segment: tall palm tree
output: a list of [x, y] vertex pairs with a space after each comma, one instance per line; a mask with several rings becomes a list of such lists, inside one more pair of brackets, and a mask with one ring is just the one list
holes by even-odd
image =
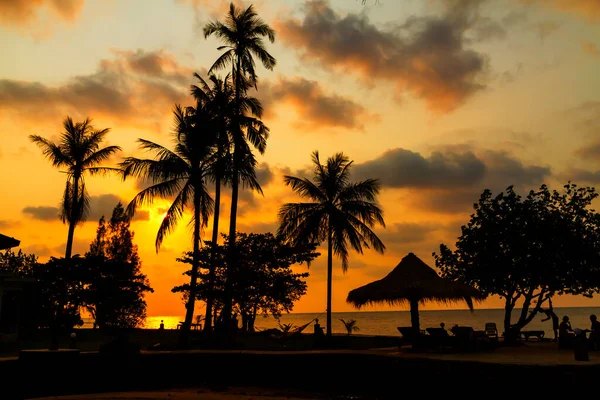
[[[235, 91], [235, 113], [231, 131], [233, 148], [232, 198], [230, 216], [229, 239], [230, 244], [228, 254], [230, 266], [235, 264], [235, 252], [237, 213], [237, 206], [239, 194], [239, 176], [238, 172], [244, 159], [243, 148], [247, 140], [263, 154], [268, 134], [268, 129], [251, 129], [243, 122], [244, 106], [242, 99], [248, 88], [252, 86], [257, 87], [257, 76], [255, 70], [254, 57], [258, 58], [265, 68], [272, 70], [276, 63], [275, 58], [267, 52], [264, 46], [263, 38], [267, 37], [272, 44], [275, 39], [275, 33], [256, 13], [252, 5], [245, 10], [239, 9], [231, 2], [229, 11], [224, 23], [213, 21], [204, 26], [204, 38], [214, 35], [225, 43], [218, 50], [227, 50], [215, 61], [208, 73], [225, 68], [230, 64]], [[224, 308], [226, 326], [229, 325], [231, 314], [231, 298], [229, 284]], [[260, 114], [253, 114], [259, 118]]]
[[112, 171], [118, 171], [118, 169], [100, 166], [99, 165], [122, 148], [117, 146], [100, 147], [110, 128], [98, 130], [94, 128], [89, 118], [76, 123], [68, 115], [63, 122], [64, 131], [60, 136], [58, 143], [54, 143], [38, 135], [29, 135], [30, 140], [41, 148], [44, 156], [49, 159], [53, 166], [64, 170], [67, 175], [67, 179], [60, 210], [60, 217], [63, 223], [68, 222], [69, 226], [65, 254], [65, 258], [71, 258], [75, 226], [85, 221], [89, 212], [89, 195], [86, 190], [85, 181], [86, 173], [91, 175], [102, 174]]
[[[231, 148], [231, 136], [232, 123], [235, 119], [234, 91], [229, 73], [223, 80], [213, 75], [209, 77], [210, 85], [199, 75], [195, 73], [200, 85], [192, 85], [192, 93], [199, 107], [203, 105], [211, 115], [213, 123], [213, 134], [215, 138], [216, 148], [214, 158], [209, 171], [208, 177], [215, 185], [215, 205], [212, 230], [212, 243], [218, 243], [221, 189], [221, 185], [230, 185], [233, 180], [233, 170]], [[245, 187], [263, 194], [262, 189], [256, 179], [255, 171], [257, 163], [255, 158], [245, 142], [239, 149], [242, 161], [238, 171], [238, 181]], [[209, 287], [206, 305], [206, 321], [204, 330], [209, 332], [212, 328], [212, 313], [214, 298], [212, 294], [212, 288], [214, 288], [216, 247], [214, 247], [209, 270]], [[243, 95], [240, 100], [243, 110], [249, 110], [250, 114], [261, 114], [262, 110], [259, 102], [254, 98]], [[253, 126], [261, 130], [260, 121], [248, 116], [246, 111], [242, 118], [242, 124]]]
[[354, 183], [350, 182], [349, 169], [352, 163], [343, 153], [338, 153], [328, 159], [324, 166], [320, 163], [318, 150], [312, 154], [314, 169], [313, 179], [284, 176], [284, 183], [300, 196], [312, 200], [306, 203], [285, 203], [279, 211], [280, 226], [277, 233], [295, 245], [305, 242], [320, 243], [327, 240], [328, 250], [327, 279], [327, 336], [332, 337], [331, 323], [332, 267], [334, 254], [342, 260], [342, 271], [347, 272], [349, 258], [348, 245], [359, 253], [363, 254], [363, 248], [371, 248], [383, 254], [385, 247], [383, 243], [371, 229], [377, 224], [385, 227], [382, 210], [376, 201], [380, 186], [377, 179], [369, 179]]
[[174, 139], [175, 144], [174, 151], [145, 139], [138, 139], [141, 148], [155, 154], [155, 159], [141, 159], [128, 156], [121, 164], [124, 179], [131, 177], [151, 180], [153, 184], [136, 195], [127, 208], [128, 215], [133, 216], [138, 207], [151, 205], [156, 198], [169, 199], [175, 197], [159, 228], [155, 243], [157, 253], [166, 236], [173, 231], [187, 208], [192, 210], [193, 238], [193, 258], [189, 297], [186, 304], [186, 314], [180, 337], [180, 345], [187, 345], [190, 328], [193, 320], [198, 274], [202, 228], [206, 227], [214, 205], [205, 185], [207, 176], [214, 153], [214, 137], [210, 135], [210, 119], [204, 109], [183, 108], [178, 105], [174, 109], [175, 123]]

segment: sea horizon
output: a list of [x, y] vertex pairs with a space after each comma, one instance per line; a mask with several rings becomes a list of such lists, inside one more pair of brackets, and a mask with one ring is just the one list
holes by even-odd
[[[340, 319], [348, 320], [355, 319], [359, 328], [358, 334], [380, 336], [399, 336], [397, 326], [410, 326], [410, 310], [380, 310], [378, 311], [364, 311], [332, 312], [332, 327], [333, 333], [346, 333], [345, 328]], [[443, 322], [448, 330], [454, 325], [470, 326], [477, 330], [483, 330], [486, 322], [495, 322], [499, 333], [503, 332], [504, 308], [484, 308], [471, 311], [467, 309], [419, 310], [421, 328], [438, 327]], [[326, 312], [299, 312], [282, 315], [279, 321], [271, 316], [257, 316], [254, 327], [258, 330], [274, 328], [279, 328], [279, 324], [291, 324], [295, 326], [300, 326], [310, 323], [303, 333], [312, 333], [314, 321], [318, 317], [319, 324], [324, 328], [326, 324]], [[553, 307], [560, 319], [565, 315], [569, 316], [573, 328], [589, 329], [590, 325], [589, 316], [593, 314], [600, 315], [600, 307]], [[162, 320], [166, 329], [177, 329], [177, 325], [183, 320], [184, 316], [171, 315], [165, 316], [147, 316], [143, 329], [158, 329]], [[545, 318], [544, 314], [539, 313], [523, 330], [544, 330], [546, 338], [553, 338], [552, 325], [551, 321], [540, 321]], [[511, 323], [516, 323], [521, 308], [514, 308]], [[90, 328], [93, 324], [93, 319], [84, 317], [84, 328]]]

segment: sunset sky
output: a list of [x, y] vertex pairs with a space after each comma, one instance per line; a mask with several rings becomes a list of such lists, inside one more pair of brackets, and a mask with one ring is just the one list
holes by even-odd
[[[384, 255], [351, 253], [349, 271], [342, 275], [340, 262], [334, 259], [333, 312], [353, 310], [344, 301], [349, 290], [385, 275], [410, 251], [431, 265], [440, 243], [453, 245], [483, 189], [504, 190], [509, 184], [526, 191], [545, 183], [556, 190], [569, 180], [583, 186], [600, 184], [600, 0], [379, 0], [369, 0], [365, 7], [360, 0], [303, 1], [297, 0], [266, 0], [253, 2], [260, 16], [277, 31], [276, 41], [267, 50], [279, 61], [273, 72], [259, 68], [258, 96], [267, 110], [264, 119], [271, 131], [265, 155], [260, 157], [259, 176], [265, 196], [242, 193], [237, 230], [245, 232], [274, 232], [277, 228], [277, 210], [284, 202], [296, 200], [282, 182], [283, 174], [303, 174], [315, 149], [323, 158], [342, 151], [354, 160], [353, 178], [380, 178], [383, 188], [380, 198], [388, 228], [376, 230], [388, 248]], [[89, 115], [97, 128], [111, 128], [106, 144], [120, 145], [124, 150], [108, 164], [115, 165], [124, 156], [145, 156], [137, 149], [136, 138], [143, 138], [170, 146], [173, 104], [192, 105], [189, 89], [196, 71], [203, 76], [219, 54], [217, 38], [203, 39], [202, 28], [207, 21], [225, 16], [229, 1], [209, 0], [0, 0], [0, 164], [3, 193], [0, 199], [0, 233], [20, 239], [23, 250], [45, 261], [51, 256], [63, 256], [68, 228], [57, 219], [66, 176], [54, 168], [28, 139], [30, 133], [57, 139], [65, 115], [81, 120]], [[184, 315], [181, 298], [169, 290], [183, 281], [185, 266], [174, 259], [191, 247], [191, 232], [185, 219], [156, 254], [153, 241], [168, 202], [158, 201], [153, 208], [140, 211], [132, 225], [145, 272], [156, 292], [147, 296], [148, 315]], [[109, 215], [118, 201], [128, 204], [141, 185], [114, 177], [85, 180], [93, 201], [89, 220], [75, 230], [74, 253], [86, 253], [101, 215]], [[325, 311], [326, 252], [309, 268], [308, 293], [295, 307], [296, 313]], [[554, 301], [556, 306], [600, 306], [600, 297], [563, 297]], [[220, 227], [228, 227], [229, 203], [225, 197]], [[503, 307], [502, 301], [492, 297], [478, 307]]]

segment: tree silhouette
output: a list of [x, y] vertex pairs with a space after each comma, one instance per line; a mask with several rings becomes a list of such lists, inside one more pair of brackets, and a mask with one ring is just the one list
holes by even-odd
[[[258, 58], [266, 69], [272, 70], [277, 62], [266, 50], [262, 38], [267, 37], [271, 44], [275, 39], [275, 32], [258, 17], [251, 4], [246, 10], [241, 10], [230, 3], [230, 8], [224, 23], [213, 21], [204, 26], [204, 38], [214, 35], [225, 44], [218, 49], [225, 51], [210, 68], [209, 73], [226, 68], [230, 63], [235, 90], [235, 112], [231, 130], [233, 149], [232, 194], [229, 234], [230, 242], [229, 257], [232, 258], [229, 266], [234, 264], [236, 236], [237, 212], [237, 206], [239, 193], [239, 177], [238, 173], [249, 148], [246, 141], [250, 142], [261, 154], [265, 152], [268, 129], [261, 123], [242, 118], [244, 114], [249, 112], [259, 119], [263, 111], [257, 101], [258, 107], [253, 107], [246, 110], [241, 100], [249, 87], [253, 86], [257, 89], [257, 76], [255, 70], [254, 57]], [[229, 293], [226, 298], [225, 311], [225, 324], [229, 325], [232, 304]]]
[[352, 163], [343, 153], [338, 153], [328, 159], [324, 166], [320, 163], [318, 150], [312, 154], [314, 169], [313, 180], [289, 176], [284, 177], [284, 183], [300, 196], [312, 200], [306, 203], [286, 203], [279, 210], [280, 225], [278, 233], [294, 244], [327, 242], [328, 248], [327, 279], [327, 336], [331, 337], [332, 332], [331, 324], [332, 267], [334, 252], [342, 261], [342, 270], [346, 273], [348, 266], [348, 246], [362, 254], [364, 248], [372, 247], [382, 254], [386, 247], [371, 229], [377, 224], [384, 226], [383, 212], [376, 201], [380, 186], [377, 179], [369, 179], [354, 183], [350, 183], [349, 170]]
[[353, 333], [360, 330], [358, 326], [357, 325], [357, 321], [353, 319], [347, 321], [343, 319], [339, 319], [344, 325], [345, 328], [347, 332], [348, 337], [349, 336]]
[[175, 195], [175, 197], [161, 224], [157, 234], [155, 245], [157, 253], [165, 237], [174, 230], [177, 224], [183, 217], [185, 210], [190, 208], [192, 212], [193, 234], [193, 262], [190, 283], [191, 295], [186, 306], [186, 314], [180, 337], [180, 345], [186, 345], [194, 315], [195, 295], [199, 262], [199, 250], [202, 228], [206, 226], [214, 205], [205, 185], [206, 179], [211, 163], [214, 159], [214, 137], [210, 135], [210, 117], [204, 108], [183, 108], [177, 105], [174, 111], [176, 130], [173, 132], [176, 144], [173, 151], [147, 140], [138, 139], [141, 148], [155, 153], [155, 159], [141, 159], [128, 156], [121, 164], [124, 179], [131, 177], [151, 180], [154, 184], [136, 195], [127, 207], [127, 213], [131, 218], [138, 207], [151, 205], [156, 198], [168, 199]]
[[118, 146], [99, 147], [110, 129], [96, 130], [92, 125], [90, 119], [86, 119], [82, 122], [75, 123], [68, 115], [63, 122], [64, 131], [61, 135], [58, 143], [54, 143], [38, 135], [29, 135], [30, 140], [41, 148], [44, 155], [56, 168], [66, 168], [67, 179], [60, 210], [60, 217], [63, 223], [68, 222], [69, 227], [65, 255], [66, 259], [71, 257], [75, 226], [85, 221], [89, 212], [89, 197], [85, 184], [85, 174], [96, 175], [118, 170], [118, 169], [98, 166], [122, 148]]

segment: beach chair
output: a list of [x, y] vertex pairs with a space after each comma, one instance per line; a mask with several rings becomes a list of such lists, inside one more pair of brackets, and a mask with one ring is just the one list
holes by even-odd
[[435, 347], [440, 349], [444, 349], [446, 347], [451, 347], [452, 343], [452, 339], [446, 330], [442, 328], [433, 327], [429, 328], [425, 328], [428, 335], [427, 339], [431, 347]]
[[485, 334], [488, 339], [493, 340], [498, 340], [498, 332], [497, 327], [495, 322], [487, 322], [489, 323], [485, 323]]
[[397, 327], [397, 331], [398, 330], [402, 336], [402, 345], [406, 344], [407, 345], [412, 345], [413, 348], [422, 347], [424, 346], [424, 342], [423, 337], [424, 336], [421, 331], [415, 331], [412, 326], [406, 326], [404, 327]]

